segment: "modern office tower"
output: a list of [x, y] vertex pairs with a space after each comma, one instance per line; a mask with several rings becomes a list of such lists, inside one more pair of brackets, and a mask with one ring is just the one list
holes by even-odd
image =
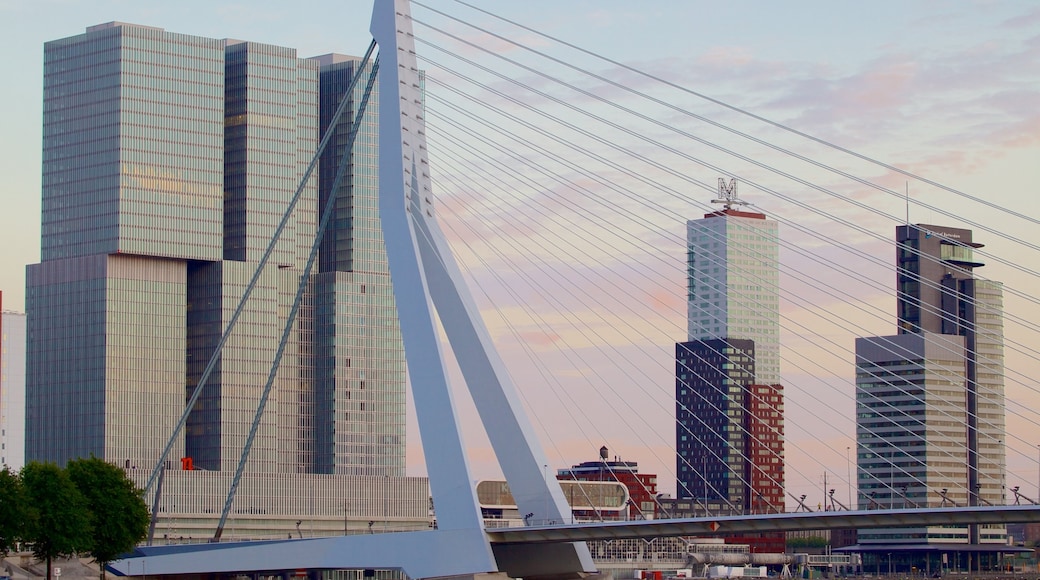
[[688, 342], [676, 344], [677, 462], [679, 496], [703, 500], [708, 505], [721, 502], [725, 509], [759, 513], [784, 509], [782, 388], [780, 384], [779, 325], [779, 247], [777, 223], [760, 213], [733, 209], [745, 204], [737, 198], [735, 180], [727, 186], [720, 178], [719, 198], [713, 201], [724, 204], [724, 208], [687, 223], [688, 275]]
[[[857, 338], [857, 435], [860, 451], [859, 492], [886, 508], [926, 506], [941, 501], [939, 490], [945, 490], [949, 502], [967, 506], [968, 494], [964, 482], [967, 453], [963, 337], [930, 333], [914, 333], [880, 337]], [[861, 542], [869, 533], [884, 538], [894, 535], [890, 530], [860, 533]], [[960, 470], [938, 469], [940, 465], [957, 465]]]
[[688, 221], [687, 226], [687, 279], [688, 341], [723, 338], [753, 340], [755, 344], [755, 383], [760, 384], [780, 384], [779, 261], [778, 224], [761, 213], [732, 209], [745, 203], [736, 198], [735, 181], [730, 183], [729, 190], [720, 179], [720, 198], [712, 201], [724, 203], [724, 209], [704, 215], [702, 219]]
[[[1006, 504], [1005, 491], [1002, 291], [1000, 283], [974, 278], [973, 270], [984, 265], [974, 259], [973, 250], [982, 246], [973, 242], [971, 230], [921, 224], [896, 227], [898, 335], [856, 339], [857, 391], [857, 454], [860, 507], [883, 507]], [[931, 544], [960, 543], [961, 567], [973, 551], [985, 558], [986, 551], [972, 546], [1007, 542], [1004, 526], [971, 526], [955, 528], [861, 530], [858, 541], [868, 552], [871, 544], [904, 544], [905, 566], [934, 564], [926, 554]]]
[[971, 230], [921, 224], [897, 226], [897, 309], [900, 333], [928, 332], [963, 336], [966, 392], [968, 491], [968, 505], [1004, 500], [1004, 390], [1002, 285], [991, 281], [974, 279], [973, 270], [984, 265], [975, 261], [972, 250], [983, 246], [973, 242]]
[[[0, 469], [8, 467], [15, 471], [20, 470], [24, 463], [25, 431], [25, 372], [26, 318], [25, 314], [4, 309], [0, 315]], [[2, 293], [0, 293], [0, 305], [2, 305]]]
[[[359, 63], [349, 57], [298, 58], [294, 49], [251, 42], [181, 35], [155, 28], [115, 22], [88, 28], [84, 34], [45, 44], [42, 263], [28, 266], [27, 458], [59, 462], [92, 454], [125, 467], [143, 486], [207, 367], [212, 372], [169, 457], [159, 510], [167, 539], [212, 534], [253, 421], [317, 231], [321, 201], [335, 196], [336, 204], [319, 262], [304, 286], [299, 312], [290, 330], [225, 536], [278, 537], [427, 525], [429, 492], [425, 479], [404, 477], [405, 379], [403, 353], [378, 223], [374, 115], [367, 117], [342, 186], [330, 192], [351, 117], [344, 116], [328, 156], [302, 188], [300, 202], [262, 269], [260, 263], [316, 149], [320, 131]], [[214, 365], [209, 360], [256, 272], [254, 288]]]
[[324, 133], [353, 76], [361, 74], [361, 81], [347, 98], [348, 106], [323, 156], [319, 177], [322, 207], [334, 196], [332, 224], [322, 241], [320, 274], [316, 277], [317, 297], [315, 331], [317, 335], [316, 374], [319, 386], [318, 443], [318, 471], [325, 473], [342, 473], [398, 475], [405, 473], [406, 374], [403, 347], [378, 210], [378, 99], [372, 94], [352, 152], [346, 161], [345, 176], [339, 189], [332, 189], [349, 134], [350, 119], [356, 116], [372, 69], [359, 71], [360, 59], [338, 55], [324, 55], [316, 59], [321, 65], [320, 125]]

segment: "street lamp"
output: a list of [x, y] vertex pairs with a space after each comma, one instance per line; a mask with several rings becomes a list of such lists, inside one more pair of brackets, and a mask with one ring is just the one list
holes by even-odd
[[547, 521], [549, 518], [548, 502], [549, 498], [548, 482], [547, 467], [547, 463], [543, 467], [543, 484], [546, 486], [543, 492], [544, 504], [544, 517]]
[[892, 574], [892, 555], [890, 551], [888, 554], [888, 566], [889, 570], [888, 571], [888, 575], [891, 576]]
[[846, 447], [847, 470], [848, 492], [848, 498], [850, 509], [853, 504], [852, 497], [852, 490], [851, 467], [850, 450], [850, 446]]

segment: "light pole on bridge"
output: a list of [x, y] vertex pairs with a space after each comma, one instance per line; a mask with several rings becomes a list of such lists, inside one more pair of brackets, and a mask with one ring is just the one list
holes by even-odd
[[848, 493], [848, 504], [851, 510], [853, 505], [852, 494], [852, 488], [851, 467], [850, 450], [850, 446], [847, 446], [846, 449], [847, 471]]

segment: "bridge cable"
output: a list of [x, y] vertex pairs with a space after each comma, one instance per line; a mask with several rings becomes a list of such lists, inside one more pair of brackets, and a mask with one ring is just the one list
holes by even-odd
[[[213, 538], [213, 542], [219, 542], [230, 511], [263, 414], [272, 388], [276, 379], [285, 347], [294, 328], [294, 323], [310, 279], [310, 274], [325, 232], [333, 214], [338, 197], [335, 194], [347, 172], [348, 163], [373, 89], [379, 68], [379, 60], [378, 55], [373, 63], [366, 86], [355, 117], [351, 124], [347, 139], [328, 198], [322, 212], [320, 223], [298, 286], [292, 306], [287, 317], [274, 359], [237, 466], [233, 480], [228, 492], [219, 523]], [[364, 69], [364, 63], [354, 75], [355, 79], [361, 76]], [[349, 101], [350, 89], [343, 96], [343, 102]], [[329, 124], [330, 132], [336, 128], [334, 122]]]

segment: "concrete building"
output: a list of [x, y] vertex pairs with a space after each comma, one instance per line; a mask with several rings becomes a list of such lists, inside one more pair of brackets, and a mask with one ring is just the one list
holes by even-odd
[[[857, 466], [860, 508], [1005, 504], [1004, 413], [1002, 295], [1000, 283], [974, 278], [973, 270], [984, 265], [973, 258], [973, 250], [982, 246], [972, 241], [971, 230], [919, 224], [896, 227], [898, 335], [856, 339]], [[860, 530], [857, 548], [866, 553], [864, 565], [869, 569], [871, 559], [894, 553], [898, 570], [939, 568], [939, 552], [945, 554], [945, 568], [972, 569], [983, 562], [993, 562], [1008, 539], [1003, 525], [932, 528]]]
[[[28, 266], [27, 458], [60, 463], [92, 454], [125, 467], [141, 484], [151, 472], [260, 262], [352, 75], [369, 76], [356, 58], [333, 55], [311, 59], [299, 58], [294, 49], [244, 41], [196, 37], [114, 21], [89, 28], [83, 34], [46, 43], [44, 54], [44, 116], [41, 263]], [[300, 201], [266, 263], [166, 465], [170, 467], [159, 508], [168, 538], [210, 534], [241, 455], [318, 227], [320, 202], [335, 197], [331, 225], [305, 290], [251, 452], [228, 532], [243, 537], [283, 537], [287, 534], [343, 533], [351, 528], [426, 526], [429, 508], [426, 479], [405, 478], [405, 377], [403, 349], [377, 214], [376, 99], [371, 99], [343, 184], [334, 191], [332, 185], [360, 94], [356, 91], [317, 172], [302, 187]]]
[[975, 279], [973, 270], [984, 265], [974, 259], [973, 250], [984, 246], [972, 241], [972, 230], [922, 224], [897, 227], [897, 309], [899, 333], [938, 333], [963, 337], [964, 345], [961, 351], [964, 365], [968, 479], [966, 483], [968, 505], [1005, 500], [1004, 461], [1004, 365], [1002, 285], [994, 281]]
[[[24, 465], [25, 431], [25, 394], [26, 314], [3, 309], [0, 318], [0, 470], [5, 466], [16, 472]], [[2, 292], [0, 292], [0, 309], [2, 309]]]

